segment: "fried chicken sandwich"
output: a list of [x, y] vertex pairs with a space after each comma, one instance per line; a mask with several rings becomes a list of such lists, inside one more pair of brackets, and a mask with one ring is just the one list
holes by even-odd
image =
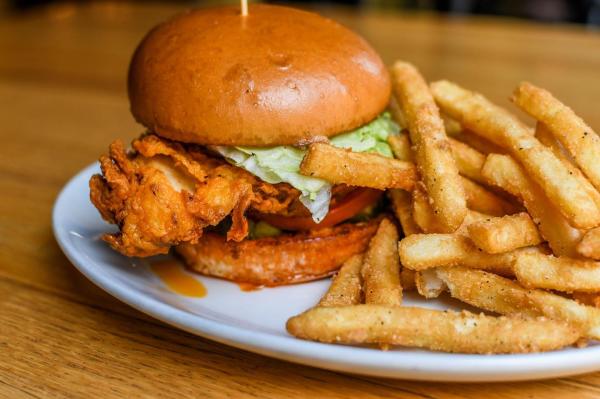
[[[399, 130], [385, 112], [390, 96], [390, 77], [381, 59], [365, 40], [337, 23], [309, 12], [271, 5], [252, 5], [248, 16], [241, 16], [236, 7], [209, 8], [186, 12], [154, 28], [143, 40], [133, 56], [129, 71], [128, 88], [132, 114], [148, 131], [133, 141], [129, 150], [118, 140], [110, 145], [109, 154], [100, 158], [102, 172], [90, 180], [91, 200], [106, 221], [118, 225], [119, 232], [102, 237], [112, 248], [127, 256], [143, 257], [167, 253], [172, 247], [192, 270], [204, 274], [257, 285], [275, 285], [306, 281], [329, 275], [351, 256], [364, 251], [377, 226], [376, 208], [384, 188], [411, 186], [415, 173], [413, 165], [398, 165], [397, 171], [365, 183], [353, 181], [353, 157], [362, 154], [375, 161], [393, 157], [386, 138]], [[342, 156], [343, 163], [327, 155], [308, 172], [303, 167], [309, 152], [321, 145]]]

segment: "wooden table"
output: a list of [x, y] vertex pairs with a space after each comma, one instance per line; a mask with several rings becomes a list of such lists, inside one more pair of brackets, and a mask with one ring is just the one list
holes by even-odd
[[[118, 302], [83, 278], [60, 252], [51, 232], [51, 208], [58, 191], [74, 173], [97, 158], [113, 138], [131, 139], [143, 130], [129, 116], [125, 87], [125, 74], [129, 58], [137, 42], [150, 27], [179, 10], [173, 6], [102, 3], [85, 6], [61, 5], [28, 14], [0, 17], [0, 196], [0, 397], [115, 397], [120, 398], [158, 396], [179, 399], [183, 397], [358, 397], [454, 398], [473, 397], [518, 398], [600, 397], [600, 373], [548, 381], [494, 384], [445, 384], [401, 381], [346, 375], [274, 360], [217, 344], [171, 328]], [[417, 63], [429, 79], [448, 78], [480, 91], [508, 106], [507, 98], [518, 81], [528, 79], [550, 89], [575, 108], [595, 128], [600, 130], [600, 34], [571, 27], [553, 27], [486, 19], [441, 18], [420, 14], [361, 14], [340, 10], [323, 11], [365, 35], [383, 55], [387, 63], [399, 57]]]

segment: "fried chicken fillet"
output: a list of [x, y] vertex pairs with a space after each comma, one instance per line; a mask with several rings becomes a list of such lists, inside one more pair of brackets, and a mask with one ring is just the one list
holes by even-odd
[[102, 236], [110, 246], [124, 255], [142, 257], [168, 253], [170, 247], [183, 243], [196, 244], [206, 227], [216, 225], [230, 214], [232, 223], [227, 235], [227, 240], [242, 241], [248, 234], [248, 222], [244, 213], [251, 211], [267, 214], [288, 214], [299, 196], [299, 191], [286, 184], [270, 184], [262, 181], [240, 168], [230, 165], [222, 159], [210, 156], [202, 147], [191, 144], [183, 144], [149, 134], [133, 141], [131, 153], [127, 153], [119, 140], [110, 145], [109, 154], [100, 158], [102, 174], [94, 175], [90, 181], [90, 199], [107, 222], [119, 225], [120, 232]]

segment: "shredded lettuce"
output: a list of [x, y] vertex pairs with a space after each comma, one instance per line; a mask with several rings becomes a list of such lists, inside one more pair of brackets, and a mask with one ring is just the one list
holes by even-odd
[[[311, 212], [313, 220], [318, 224], [328, 213], [331, 196], [331, 184], [322, 179], [306, 176], [299, 173], [300, 164], [306, 152], [305, 149], [289, 146], [281, 146], [265, 148], [251, 147], [237, 147], [217, 146], [213, 148], [235, 165], [243, 168], [266, 182], [274, 184], [283, 182], [287, 183], [301, 191], [300, 201]], [[357, 129], [331, 138], [330, 143], [337, 147], [350, 149], [355, 152], [372, 152], [388, 157], [392, 157], [391, 149], [387, 143], [387, 139], [390, 134], [398, 134], [399, 128], [391, 119], [389, 113], [384, 113], [368, 124]]]
[[274, 184], [284, 182], [288, 183], [297, 189], [301, 191], [300, 201], [308, 208], [317, 223], [324, 218], [328, 211], [331, 194], [331, 184], [322, 179], [301, 175], [299, 171], [300, 164], [306, 151], [290, 146], [281, 146], [269, 148], [239, 147], [229, 147], [219, 146], [214, 148], [222, 155], [235, 165], [243, 168], [266, 182]]
[[387, 157], [393, 157], [392, 152], [386, 140], [390, 134], [399, 134], [399, 127], [391, 118], [387, 111], [370, 123], [348, 133], [342, 134], [331, 138], [330, 143], [337, 147], [350, 149], [354, 152], [374, 152]]

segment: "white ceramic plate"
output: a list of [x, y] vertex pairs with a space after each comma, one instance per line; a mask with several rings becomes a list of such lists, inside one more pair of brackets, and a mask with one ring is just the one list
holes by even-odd
[[[207, 295], [202, 298], [183, 297], [172, 292], [148, 269], [148, 261], [128, 259], [111, 250], [99, 239], [100, 235], [115, 228], [103, 222], [89, 200], [88, 180], [99, 168], [92, 164], [74, 177], [65, 187], [56, 200], [53, 215], [53, 225], [55, 237], [66, 255], [75, 266], [94, 283], [122, 301], [147, 314], [186, 331], [226, 344], [264, 355], [312, 366], [352, 373], [395, 378], [440, 381], [502, 381], [536, 379], [563, 376], [600, 370], [600, 344], [581, 349], [572, 348], [541, 354], [484, 356], [438, 353], [420, 350], [398, 349], [385, 352], [376, 349], [324, 344], [299, 340], [286, 333], [285, 323], [288, 318], [310, 308], [326, 290], [329, 282], [325, 280], [298, 285], [244, 292], [235, 284], [212, 278], [196, 276], [207, 288]], [[426, 301], [408, 293], [405, 304], [439, 308], [455, 308], [458, 304], [448, 299]]]

